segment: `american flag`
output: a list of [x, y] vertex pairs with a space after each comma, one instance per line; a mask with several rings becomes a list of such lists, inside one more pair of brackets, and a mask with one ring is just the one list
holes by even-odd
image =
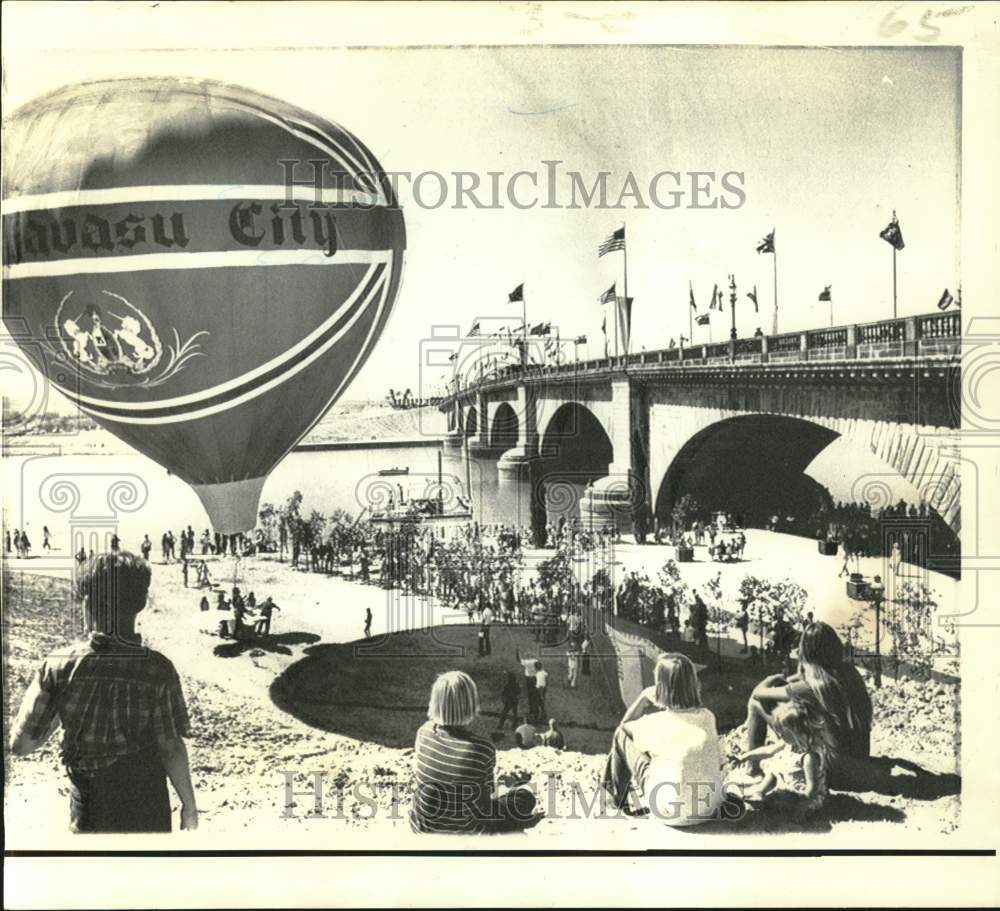
[[616, 284], [614, 284], [598, 298], [601, 305], [614, 302], [616, 298]]
[[625, 227], [623, 226], [611, 234], [599, 247], [598, 254], [599, 258], [610, 252], [625, 250]]

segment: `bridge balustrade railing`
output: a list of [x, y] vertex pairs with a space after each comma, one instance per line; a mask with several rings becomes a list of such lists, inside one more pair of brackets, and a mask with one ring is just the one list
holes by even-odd
[[705, 357], [708, 362], [717, 362], [730, 359], [730, 350], [728, 342], [723, 343], [713, 343], [705, 346]]
[[762, 337], [736, 339], [733, 346], [734, 359], [738, 362], [760, 362], [762, 354], [763, 345], [763, 341]]
[[[856, 357], [860, 359], [868, 359], [888, 357], [898, 357], [907, 353], [907, 319], [895, 319], [859, 325], [855, 327], [856, 346]], [[915, 349], [915, 344], [910, 344], [911, 348]], [[915, 339], [908, 340], [915, 343]]]
[[961, 323], [961, 316], [959, 312], [947, 312], [928, 316], [918, 317], [916, 326], [919, 352], [926, 354], [937, 354], [958, 353], [960, 349]]
[[723, 362], [750, 363], [833, 359], [876, 359], [918, 355], [955, 354], [960, 351], [961, 315], [959, 310], [852, 325], [698, 345], [598, 358], [558, 365], [510, 365], [480, 379], [474, 376], [459, 377], [452, 395], [464, 394], [479, 386], [501, 383], [520, 377], [559, 376], [583, 372], [663, 364], [696, 366]]
[[784, 361], [801, 359], [803, 355], [802, 348], [802, 333], [787, 333], [779, 335], [767, 337], [768, 361]]
[[806, 333], [806, 339], [807, 359], [812, 360], [837, 359], [845, 356], [848, 343], [848, 331], [846, 327], [830, 329], [810, 331]]

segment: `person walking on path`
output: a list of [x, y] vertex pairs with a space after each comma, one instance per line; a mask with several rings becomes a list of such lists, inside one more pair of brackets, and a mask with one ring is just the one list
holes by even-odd
[[517, 725], [520, 690], [517, 674], [508, 670], [505, 674], [503, 689], [501, 693], [502, 701], [502, 708], [496, 729], [502, 732], [505, 721], [510, 718], [512, 732]]
[[574, 690], [577, 686], [579, 672], [580, 658], [580, 653], [577, 647], [572, 645], [567, 653], [567, 685]]
[[258, 611], [260, 617], [255, 623], [254, 628], [255, 634], [267, 636], [270, 635], [272, 617], [275, 610], [281, 610], [278, 606], [274, 604], [272, 599], [269, 595], [259, 606]]
[[364, 628], [364, 638], [368, 639], [372, 638], [371, 633], [372, 620], [373, 618], [371, 608], [366, 608]]

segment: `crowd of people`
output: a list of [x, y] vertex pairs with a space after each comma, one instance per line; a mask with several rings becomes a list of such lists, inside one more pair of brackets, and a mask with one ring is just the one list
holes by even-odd
[[[32, 544], [27, 529], [18, 529], [14, 528], [13, 536], [9, 530], [4, 530], [4, 545], [5, 553], [9, 555], [13, 553], [22, 559], [28, 559], [31, 554]], [[52, 549], [51, 540], [51, 534], [47, 526], [43, 526], [42, 535], [42, 550], [50, 553]]]
[[[263, 536], [260, 529], [251, 534], [243, 533], [228, 535], [206, 529], [197, 538], [193, 527], [189, 525], [175, 536], [172, 530], [167, 530], [162, 533], [160, 540], [160, 554], [162, 563], [178, 562], [191, 559], [197, 554], [204, 556], [212, 555], [241, 557], [250, 556], [262, 550]], [[149, 561], [153, 545], [147, 533], [141, 543], [140, 548], [143, 558]]]
[[[863, 788], [875, 767], [870, 754], [872, 703], [861, 676], [845, 658], [843, 646], [835, 631], [825, 623], [810, 621], [799, 638], [797, 667], [791, 675], [768, 675], [751, 691], [747, 705], [747, 740], [735, 774], [724, 779], [716, 716], [702, 701], [697, 668], [684, 653], [662, 653], [656, 662], [653, 684], [641, 692], [625, 712], [613, 736], [601, 783], [616, 810], [628, 815], [651, 815], [672, 826], [688, 826], [712, 822], [723, 825], [744, 815], [747, 806], [766, 807], [779, 792], [796, 800], [800, 812], [808, 814], [822, 807], [831, 788]], [[496, 745], [472, 729], [481, 709], [476, 681], [462, 671], [442, 673], [432, 686], [427, 721], [416, 734], [414, 797], [409, 819], [414, 832], [477, 833], [506, 830], [526, 825], [535, 817], [536, 795], [527, 787], [498, 788], [495, 778]], [[520, 748], [546, 744], [560, 750], [566, 742], [554, 718], [542, 733], [528, 720], [516, 725], [515, 735]], [[508, 673], [501, 724], [510, 714], [516, 724], [516, 674]], [[535, 672], [534, 660], [522, 659], [528, 678]]]
[[[218, 633], [219, 638], [239, 640], [260, 636], [270, 636], [274, 611], [281, 611], [270, 596], [258, 603], [253, 590], [244, 596], [238, 586], [232, 586], [230, 599], [222, 589], [216, 593], [215, 609], [230, 615], [219, 620]], [[201, 597], [199, 605], [201, 612], [207, 612], [213, 608], [207, 594]]]
[[[766, 676], [749, 696], [743, 783], [723, 782], [715, 717], [702, 703], [695, 665], [681, 652], [662, 653], [654, 670], [655, 682], [627, 710], [611, 742], [603, 783], [615, 807], [626, 813], [664, 812], [656, 793], [668, 783], [681, 794], [670, 799], [666, 823], [688, 825], [739, 813], [739, 802], [766, 803], [777, 788], [798, 794], [806, 811], [821, 806], [830, 787], [858, 772], [870, 753], [871, 704], [865, 686], [832, 628], [809, 618], [798, 640], [797, 666], [792, 674]], [[167, 701], [161, 706], [136, 699], [126, 737], [139, 736], [135, 745], [107, 739], [100, 706], [80, 715], [81, 687], [102, 688], [104, 668], [112, 672], [117, 687], [127, 689], [146, 672], [131, 659], [135, 617], [144, 605], [149, 583], [149, 564], [117, 549], [90, 562], [78, 581], [92, 629], [90, 639], [69, 657], [50, 658], [26, 696], [15, 730], [14, 751], [22, 754], [40, 746], [58, 720], [74, 748], [64, 755], [73, 785], [73, 825], [80, 831], [161, 830], [170, 826], [165, 780], [170, 778], [182, 801], [182, 827], [197, 825], [197, 813], [181, 739], [187, 734], [186, 710], [177, 683], [149, 690]], [[590, 671], [589, 608], [631, 614], [643, 600], [633, 574], [614, 593], [600, 573], [581, 586], [572, 571], [575, 535], [564, 533], [554, 554], [539, 564], [535, 578], [521, 585], [520, 532], [508, 526], [479, 527], [470, 524], [444, 540], [428, 528], [412, 528], [402, 537], [366, 528], [364, 544], [388, 571], [387, 584], [408, 585], [468, 610], [469, 620], [478, 627], [480, 656], [492, 654], [490, 628], [494, 622], [533, 623], [538, 644], [566, 643], [566, 686], [573, 689]], [[410, 821], [415, 831], [490, 831], [523, 824], [534, 815], [534, 797], [526, 789], [497, 790], [494, 779], [496, 743], [470, 730], [480, 710], [477, 686], [469, 675], [453, 670], [434, 683], [426, 722], [416, 736], [416, 781]], [[566, 747], [566, 738], [549, 709], [550, 659], [517, 651], [516, 666], [505, 671], [495, 740], [508, 723], [519, 748]], [[230, 593], [202, 594], [200, 609], [225, 611], [220, 636], [268, 635], [277, 605], [234, 587]], [[122, 786], [149, 797], [145, 808], [116, 806], [112, 796]], [[706, 638], [696, 598], [688, 617], [698, 642]], [[677, 614], [668, 601], [658, 606], [659, 616], [676, 633]], [[165, 657], [154, 670], [168, 681], [177, 676]], [[106, 592], [124, 586], [125, 596], [108, 601]], [[91, 660], [114, 653], [115, 663]]]
[[[494, 786], [495, 749], [507, 725], [518, 748], [567, 747], [566, 739], [547, 703], [553, 657], [542, 657], [541, 646], [565, 646], [565, 687], [575, 689], [591, 672], [594, 618], [611, 613], [664, 633], [678, 644], [656, 661], [655, 682], [627, 709], [611, 742], [603, 783], [615, 807], [627, 813], [656, 812], [657, 787], [711, 786], [713, 797], [681, 794], [671, 824], [684, 825], [720, 818], [742, 802], [766, 802], [777, 788], [799, 793], [807, 810], [821, 806], [828, 789], [868, 759], [872, 704], [835, 631], [808, 615], [800, 631], [779, 617], [770, 633], [774, 654], [787, 656], [798, 646], [796, 667], [764, 678], [748, 697], [744, 783], [734, 789], [722, 781], [716, 718], [702, 703], [695, 664], [680, 651], [683, 641], [708, 649], [709, 609], [699, 592], [680, 593], [668, 569], [658, 585], [636, 572], [627, 573], [615, 589], [604, 563], [617, 531], [589, 533], [576, 521], [549, 522], [544, 528], [544, 543], [553, 552], [526, 571], [525, 544], [539, 539], [523, 527], [471, 523], [444, 530], [431, 524], [339, 521], [328, 524], [324, 534], [290, 534], [283, 523], [276, 543], [261, 530], [246, 536], [196, 535], [192, 527], [162, 534], [159, 551], [164, 563], [178, 562], [186, 585], [201, 590], [200, 610], [224, 612], [217, 635], [237, 640], [270, 635], [276, 604], [234, 585], [230, 592], [215, 589], [206, 557], [273, 549], [302, 571], [344, 572], [359, 581], [434, 599], [465, 614], [476, 629], [479, 657], [492, 656], [494, 624], [528, 627], [539, 647], [535, 656], [517, 652], [514, 666], [503, 671], [500, 709], [492, 741], [470, 729], [481, 710], [476, 682], [459, 670], [444, 674], [434, 683], [426, 722], [416, 736], [416, 791], [410, 820], [415, 831], [486, 831], [522, 823], [534, 813], [534, 798], [522, 788], [502, 793]], [[15, 734], [15, 751], [27, 752], [42, 743], [57, 714], [68, 737], [78, 738], [91, 754], [66, 758], [74, 788], [74, 824], [83, 832], [120, 818], [108, 795], [123, 782], [154, 795], [149, 812], [137, 811], [127, 825], [163, 827], [164, 776], [169, 777], [183, 800], [182, 826], [196, 825], [197, 813], [178, 741], [187, 731], [182, 695], [168, 687], [169, 705], [135, 710], [170, 714], [171, 724], [138, 745], [154, 771], [143, 778], [133, 759], [105, 740], [93, 719], [77, 718], [65, 693], [75, 689], [72, 669], [50, 663], [43, 670], [44, 687], [29, 690]], [[145, 603], [152, 542], [146, 534], [139, 547], [143, 560], [122, 551], [116, 535], [108, 553], [81, 563], [80, 588], [91, 600], [91, 644], [75, 658], [96, 681], [100, 663], [89, 660], [124, 630], [132, 642], [134, 618]], [[717, 548], [724, 537], [740, 555], [746, 536], [723, 514], [708, 522], [694, 521], [674, 543]], [[96, 586], [109, 572], [134, 584], [134, 592], [120, 606], [104, 604]], [[746, 653], [750, 618], [745, 604], [736, 621]], [[601, 568], [581, 574], [579, 563], [590, 556]], [[125, 660], [122, 687], [138, 672]], [[371, 637], [372, 612], [365, 615], [364, 636]], [[842, 503], [830, 519], [844, 520]], [[465, 784], [479, 789], [469, 802]], [[175, 673], [164, 658], [163, 674]], [[21, 532], [19, 546], [30, 548]]]

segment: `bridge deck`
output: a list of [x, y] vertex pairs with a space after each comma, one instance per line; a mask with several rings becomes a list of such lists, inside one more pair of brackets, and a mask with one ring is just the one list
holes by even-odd
[[911, 371], [917, 367], [951, 369], [960, 357], [961, 318], [959, 312], [939, 312], [912, 317], [798, 332], [740, 338], [714, 343], [662, 349], [555, 365], [506, 366], [483, 376], [469, 377], [440, 402], [443, 411], [456, 399], [472, 393], [526, 382], [597, 379], [619, 371], [641, 376], [693, 371], [702, 376], [717, 371], [745, 376], [758, 366], [773, 374], [776, 365], [798, 371], [858, 370]]

